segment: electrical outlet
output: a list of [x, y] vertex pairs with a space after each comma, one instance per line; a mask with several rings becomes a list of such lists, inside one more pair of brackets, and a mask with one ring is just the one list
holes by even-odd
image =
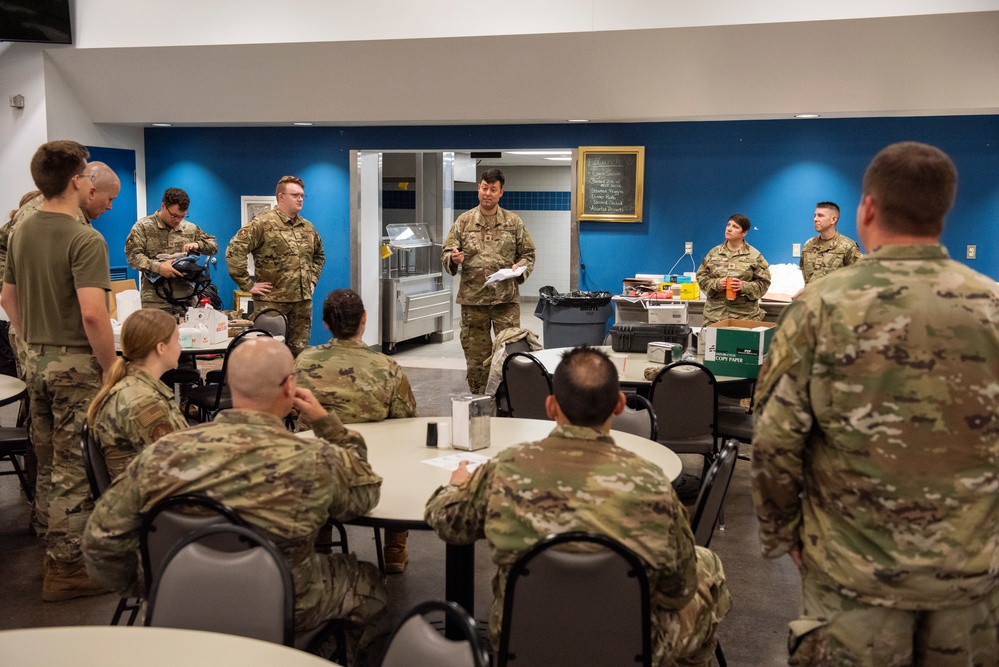
[[792, 244], [792, 257], [796, 257], [796, 258], [801, 256], [801, 243]]
[[693, 247], [693, 243], [689, 241], [688, 241], [686, 242], [685, 243], [685, 254], [692, 254]]
[[976, 245], [967, 245], [966, 256], [967, 259], [972, 260], [976, 259], [977, 251]]

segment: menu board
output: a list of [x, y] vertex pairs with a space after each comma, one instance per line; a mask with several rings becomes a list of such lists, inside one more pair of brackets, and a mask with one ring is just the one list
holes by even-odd
[[579, 147], [579, 164], [577, 170], [577, 207], [578, 219], [584, 221], [627, 222], [642, 222], [644, 170], [644, 147], [613, 146], [609, 147], [592, 147]]

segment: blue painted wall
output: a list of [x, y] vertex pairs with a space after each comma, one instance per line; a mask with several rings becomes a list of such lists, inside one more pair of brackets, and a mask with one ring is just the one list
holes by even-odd
[[[349, 150], [385, 150], [543, 148], [588, 145], [645, 145], [646, 151], [644, 222], [635, 224], [581, 223], [582, 288], [618, 291], [623, 278], [638, 272], [666, 272], [683, 253], [683, 241], [693, 241], [696, 261], [721, 240], [728, 215], [745, 213], [754, 225], [747, 239], [773, 263], [793, 262], [791, 246], [813, 236], [812, 215], [816, 201], [833, 200], [843, 208], [839, 230], [856, 239], [854, 215], [864, 169], [877, 150], [894, 141], [917, 140], [937, 145], [953, 157], [959, 171], [958, 201], [950, 215], [943, 240], [960, 260], [966, 244], [978, 245], [978, 259], [966, 262], [978, 271], [999, 279], [999, 116], [563, 125], [524, 125], [427, 127], [151, 128], [146, 130], [147, 203], [155, 209], [165, 187], [182, 187], [192, 196], [190, 219], [218, 237], [222, 249], [240, 225], [239, 196], [271, 194], [280, 175], [294, 174], [304, 178], [308, 198], [302, 213], [318, 227], [326, 245], [327, 261], [316, 295], [349, 285]], [[223, 295], [232, 291], [221, 252], [215, 278]], [[316, 309], [312, 343], [327, 339]]]

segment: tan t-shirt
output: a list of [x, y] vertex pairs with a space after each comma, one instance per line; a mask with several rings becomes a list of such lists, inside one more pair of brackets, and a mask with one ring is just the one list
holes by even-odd
[[75, 218], [63, 214], [39, 211], [17, 225], [10, 238], [4, 282], [16, 285], [23, 337], [28, 344], [43, 344], [77, 346], [89, 346], [76, 289], [92, 287], [110, 291], [109, 257], [106, 241], [95, 229], [79, 224]]

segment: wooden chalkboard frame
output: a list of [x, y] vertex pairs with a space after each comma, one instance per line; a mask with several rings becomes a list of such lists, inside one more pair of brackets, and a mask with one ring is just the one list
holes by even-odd
[[[645, 146], [579, 146], [578, 153], [576, 207], [579, 221], [626, 222], [641, 222], [643, 217], [644, 161]], [[591, 157], [620, 156], [633, 159], [635, 165], [634, 188], [629, 187], [627, 193], [627, 201], [633, 204], [633, 214], [626, 211], [609, 212], [592, 210], [593, 206], [587, 207], [587, 187], [588, 175], [598, 162]]]

